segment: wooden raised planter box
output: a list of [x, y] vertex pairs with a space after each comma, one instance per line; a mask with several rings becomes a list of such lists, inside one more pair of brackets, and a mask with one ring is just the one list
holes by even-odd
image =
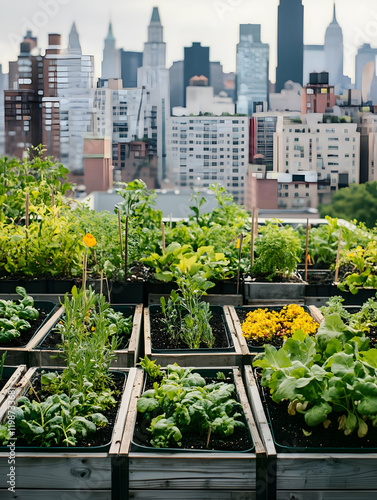
[[137, 398], [142, 394], [143, 386], [143, 371], [139, 369], [136, 378], [125, 430], [120, 449], [120, 455], [128, 458], [128, 464], [129, 498], [135, 499], [172, 500], [182, 499], [241, 500], [264, 500], [266, 487], [265, 452], [256, 428], [255, 424], [246, 395], [239, 369], [233, 368], [234, 381], [254, 443], [254, 451], [242, 453], [220, 452], [192, 452], [185, 450], [180, 450], [176, 452], [162, 451], [152, 448], [146, 452], [133, 451], [132, 440], [137, 414]]
[[243, 356], [230, 315], [229, 306], [224, 306], [224, 311], [225, 325], [228, 330], [233, 346], [229, 350], [220, 352], [214, 348], [213, 352], [211, 349], [192, 350], [186, 349], [183, 353], [173, 349], [155, 350], [152, 347], [150, 319], [150, 312], [148, 308], [144, 308], [144, 353], [150, 358], [157, 360], [157, 364], [164, 366], [176, 363], [180, 366], [184, 367], [193, 366], [197, 367], [226, 366], [242, 366], [243, 362]]
[[[10, 448], [0, 450], [0, 498], [5, 500], [9, 499], [26, 500], [40, 500], [89, 498], [96, 500], [121, 500], [125, 498], [123, 494], [124, 486], [121, 479], [124, 459], [119, 459], [120, 446], [123, 434], [133, 386], [136, 374], [136, 368], [125, 370], [127, 377], [109, 449], [105, 451], [82, 452], [68, 447], [54, 451], [50, 448], [42, 448], [38, 451], [17, 451], [16, 444], [15, 471], [16, 484], [14, 493], [8, 490], [7, 480], [9, 480], [10, 466], [8, 462], [10, 455]], [[16, 399], [23, 393], [34, 373], [37, 368], [30, 368], [16, 390]], [[0, 410], [0, 420], [4, 418], [9, 403], [5, 401]]]
[[56, 306], [52, 302], [40, 301], [35, 301], [34, 307], [40, 307], [44, 304], [51, 304], [51, 311], [49, 315], [46, 319], [38, 329], [31, 339], [25, 345], [21, 347], [7, 347], [5, 343], [0, 346], [0, 358], [4, 352], [7, 352], [6, 361], [6, 365], [14, 365], [25, 364], [29, 366], [29, 352], [34, 344], [34, 340], [37, 335], [44, 335], [48, 332], [51, 327], [57, 320], [60, 315], [59, 309], [54, 311]]
[[[119, 350], [115, 351], [116, 356], [111, 364], [111, 368], [123, 368], [134, 367], [139, 360], [141, 344], [141, 336], [142, 316], [143, 304], [134, 304], [120, 305], [110, 305], [116, 311], [123, 311], [131, 315], [133, 312], [133, 327], [130, 336], [129, 344], [127, 349]], [[66, 360], [59, 356], [61, 351], [55, 349], [50, 349], [39, 347], [38, 346], [49, 333], [45, 330], [38, 333], [33, 339], [32, 343], [29, 347], [29, 366], [58, 366], [62, 367], [66, 366]], [[50, 327], [50, 331], [58, 321], [60, 317], [64, 312], [64, 305], [59, 309], [60, 315], [55, 318], [55, 322]]]
[[294, 499], [311, 500], [371, 500], [377, 498], [376, 472], [377, 468], [377, 453], [364, 452], [360, 453], [328, 452], [324, 451], [320, 453], [284, 452], [277, 451], [251, 366], [245, 366], [245, 385], [257, 427], [262, 439], [267, 454], [268, 472], [266, 499], [271, 500], [290, 500]]
[[0, 392], [0, 408], [8, 396], [10, 390], [14, 389], [20, 380], [25, 374], [27, 369], [26, 365], [21, 365], [17, 367], [4, 366], [3, 373], [3, 378], [6, 382]]
[[[254, 350], [249, 346], [245, 337], [243, 336], [240, 319], [237, 313], [237, 309], [245, 310], [248, 312], [258, 308], [255, 306], [244, 306], [241, 308], [230, 306], [228, 308], [231, 319], [233, 323], [234, 329], [242, 352], [244, 356], [245, 364], [251, 363], [252, 359], [257, 352], [263, 351], [263, 348], [257, 348]], [[319, 309], [315, 305], [307, 306], [307, 311], [313, 318], [313, 319], [319, 323], [324, 319]], [[284, 306], [270, 306], [267, 304], [259, 307], [268, 307], [272, 309], [280, 309]]]

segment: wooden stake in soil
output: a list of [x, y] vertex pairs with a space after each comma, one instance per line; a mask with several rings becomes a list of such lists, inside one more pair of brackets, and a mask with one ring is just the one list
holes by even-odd
[[340, 226], [339, 231], [338, 245], [337, 252], [336, 263], [336, 267], [334, 281], [336, 283], [338, 282], [338, 278], [339, 270], [338, 263], [340, 255], [340, 251], [342, 234], [342, 229]]
[[125, 236], [125, 256], [124, 254], [125, 260], [125, 281], [127, 277], [128, 267], [128, 214], [126, 217]]
[[306, 238], [305, 257], [305, 281], [307, 281], [308, 262], [308, 249], [309, 235], [310, 229], [309, 220], [307, 217], [306, 224]]
[[239, 294], [240, 282], [240, 264], [242, 251], [243, 235], [241, 232], [237, 240], [237, 247], [239, 250], [238, 272], [237, 275], [237, 295]]
[[165, 226], [164, 222], [161, 222], [162, 239], [162, 246], [163, 256], [165, 253]]
[[101, 270], [100, 283], [100, 297], [103, 293], [103, 270]]
[[121, 258], [123, 258], [123, 239], [122, 235], [121, 220], [120, 210], [118, 209], [117, 213], [118, 215], [118, 226], [120, 242], [120, 250]]
[[26, 193], [25, 208], [26, 208], [25, 215], [25, 225], [27, 229], [29, 225], [29, 193]]

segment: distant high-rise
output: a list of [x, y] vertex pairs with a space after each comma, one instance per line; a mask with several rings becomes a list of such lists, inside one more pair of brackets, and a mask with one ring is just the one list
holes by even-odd
[[277, 54], [276, 83], [275, 91], [280, 92], [284, 87], [284, 83], [289, 80], [298, 83], [303, 84], [303, 36], [304, 14], [304, 8], [302, 4], [302, 0], [280, 0], [278, 11], [278, 31]]
[[69, 36], [68, 52], [71, 54], [77, 54], [81, 55], [82, 53], [81, 46], [78, 33], [77, 31], [75, 22], [73, 22]]
[[171, 108], [176, 107], [183, 107], [184, 105], [184, 60], [174, 61], [172, 65], [169, 69], [170, 91], [170, 102]]
[[158, 177], [159, 183], [167, 177], [166, 169], [165, 138], [165, 114], [169, 113], [170, 105], [169, 76], [169, 71], [166, 67], [166, 45], [163, 40], [163, 29], [160, 18], [158, 8], [154, 6], [150, 23], [148, 27], [148, 39], [144, 46], [142, 67], [139, 68], [137, 78], [139, 88], [144, 88], [149, 95], [148, 102], [149, 107], [145, 121], [150, 121], [144, 125], [148, 130], [148, 136], [150, 140], [149, 146], [151, 151], [157, 146]]
[[240, 27], [240, 40], [237, 46], [237, 67], [236, 71], [237, 93], [237, 113], [252, 115], [257, 105], [262, 105], [260, 111], [267, 110], [268, 93], [269, 51], [269, 45], [262, 43], [260, 35], [261, 27], [259, 24], [242, 24]]
[[83, 138], [90, 130], [92, 121], [93, 97], [94, 57], [89, 55], [83, 55], [75, 23], [73, 23], [69, 36], [68, 48], [61, 48], [61, 34], [49, 34], [49, 44], [44, 57], [43, 65], [44, 83], [42, 105], [42, 133], [43, 143], [47, 150], [47, 154], [53, 156], [64, 164], [73, 173], [83, 173]]
[[334, 2], [333, 11], [333, 18], [326, 31], [324, 48], [325, 62], [325, 69], [329, 74], [329, 84], [336, 87], [335, 91], [337, 92], [342, 85], [343, 77], [343, 39], [342, 30], [336, 19], [336, 11], [335, 4]]
[[38, 146], [42, 141], [41, 114], [41, 104], [43, 92], [43, 60], [41, 55], [33, 55], [31, 50], [37, 48], [37, 42], [36, 38], [32, 37], [29, 30], [26, 36], [20, 46], [20, 53], [17, 61], [9, 63], [12, 70], [12, 75], [10, 78], [11, 90], [5, 90], [5, 153], [10, 156], [21, 158], [25, 155], [26, 150], [31, 146]]
[[204, 47], [198, 42], [194, 42], [191, 47], [184, 47], [184, 90], [183, 88], [184, 95], [184, 106], [186, 102], [185, 90], [189, 83], [190, 79], [194, 76], [205, 76], [208, 80], [208, 85], [212, 85], [211, 78], [210, 64], [209, 53], [209, 47]]
[[116, 48], [116, 42], [114, 36], [112, 32], [112, 22], [109, 23], [108, 33], [105, 39], [104, 43], [103, 58], [101, 68], [101, 79], [120, 78], [120, 52]]
[[363, 70], [368, 63], [372, 63], [374, 68], [373, 72], [375, 75], [376, 62], [377, 52], [377, 48], [372, 48], [369, 44], [365, 44], [359, 48], [356, 56], [355, 57], [355, 88], [362, 91], [363, 85]]
[[137, 87], [137, 76], [138, 68], [142, 67], [143, 59], [143, 52], [128, 51], [124, 51], [122, 48], [120, 52], [121, 64], [121, 76], [123, 84], [123, 88], [133, 88]]

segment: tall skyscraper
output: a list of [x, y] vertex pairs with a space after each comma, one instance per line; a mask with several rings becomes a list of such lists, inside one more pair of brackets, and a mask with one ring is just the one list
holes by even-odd
[[94, 56], [82, 55], [80, 41], [74, 22], [70, 31], [68, 48], [61, 48], [61, 34], [49, 34], [49, 43], [44, 59], [44, 86], [42, 104], [42, 119], [43, 143], [46, 147], [48, 155], [52, 155], [61, 162], [74, 173], [83, 173], [83, 137], [91, 130], [94, 95], [93, 83], [94, 73]]
[[284, 87], [284, 83], [289, 80], [298, 83], [303, 84], [303, 36], [304, 14], [304, 8], [302, 4], [302, 0], [280, 0], [278, 11], [278, 32], [277, 55], [276, 82], [275, 92], [280, 92]]
[[128, 51], [124, 51], [122, 48], [120, 51], [121, 65], [121, 75], [123, 86], [123, 88], [133, 88], [137, 87], [137, 76], [138, 68], [142, 67], [143, 59], [143, 52]]
[[212, 83], [211, 80], [210, 61], [209, 56], [209, 47], [204, 47], [198, 42], [194, 42], [191, 47], [184, 47], [184, 90], [183, 88], [184, 95], [184, 106], [186, 103], [186, 99], [185, 95], [186, 91], [186, 87], [189, 86], [189, 80], [194, 76], [205, 76], [208, 80], [208, 84], [210, 87]]
[[114, 36], [112, 32], [112, 22], [109, 23], [108, 33], [105, 39], [104, 43], [103, 58], [101, 66], [101, 79], [120, 78], [120, 52], [116, 48], [116, 42]]
[[329, 85], [334, 86], [336, 94], [337, 92], [338, 94], [342, 86], [343, 76], [343, 37], [342, 30], [336, 19], [336, 11], [335, 4], [334, 2], [333, 11], [333, 18], [326, 31], [325, 38], [324, 48], [325, 62], [325, 66], [324, 70], [329, 73]]
[[269, 51], [269, 45], [261, 42], [261, 26], [258, 24], [242, 24], [240, 27], [240, 40], [237, 46], [236, 73], [237, 89], [237, 113], [251, 116], [254, 111], [257, 104], [262, 104], [262, 110], [267, 110], [268, 95]]
[[163, 29], [160, 18], [158, 8], [154, 6], [150, 23], [148, 27], [148, 41], [144, 44], [143, 61], [143, 65], [138, 70], [138, 88], [144, 88], [149, 95], [148, 100], [149, 109], [146, 118], [150, 123], [150, 127], [146, 122], [145, 126], [149, 130], [148, 135], [152, 140], [157, 142], [158, 179], [160, 183], [167, 178], [166, 165], [165, 142], [165, 114], [169, 112], [170, 106], [169, 75], [169, 71], [166, 67], [166, 45], [163, 41]]

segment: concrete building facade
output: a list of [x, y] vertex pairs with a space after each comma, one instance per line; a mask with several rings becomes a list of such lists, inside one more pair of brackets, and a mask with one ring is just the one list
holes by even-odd
[[167, 136], [167, 166], [176, 184], [180, 186], [192, 186], [196, 188], [205, 188], [214, 183], [219, 183], [233, 195], [236, 202], [242, 204], [244, 200], [244, 181], [248, 160], [248, 118], [239, 116], [191, 116], [187, 117], [172, 117], [168, 119]]
[[359, 167], [360, 163], [360, 135], [357, 131], [357, 124], [344, 122], [338, 123], [323, 123], [323, 114], [309, 114], [302, 115], [301, 119], [291, 120], [279, 117], [277, 122], [276, 131], [274, 135], [274, 171], [293, 174], [304, 172], [316, 172], [318, 181], [318, 194], [320, 203], [330, 202], [331, 192], [354, 183], [359, 183], [360, 175]]

